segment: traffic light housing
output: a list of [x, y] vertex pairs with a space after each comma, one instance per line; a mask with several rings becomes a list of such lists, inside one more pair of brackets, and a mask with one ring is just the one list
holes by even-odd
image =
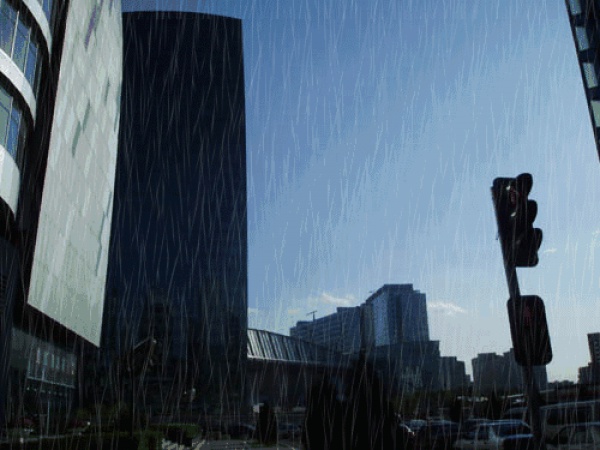
[[522, 366], [526, 366], [547, 365], [552, 359], [552, 352], [544, 304], [540, 297], [532, 295], [520, 296], [515, 299], [509, 299], [507, 305], [511, 334], [516, 362]]
[[499, 235], [505, 260], [517, 267], [532, 267], [538, 264], [538, 250], [542, 241], [542, 229], [532, 227], [537, 215], [537, 202], [528, 199], [533, 183], [533, 176], [528, 173], [524, 173], [514, 178], [496, 178], [493, 183], [492, 192], [498, 226]]

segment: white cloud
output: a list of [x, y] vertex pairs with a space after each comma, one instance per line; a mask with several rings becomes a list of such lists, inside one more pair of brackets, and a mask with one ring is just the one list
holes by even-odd
[[440, 312], [448, 316], [454, 316], [457, 314], [466, 314], [467, 310], [455, 304], [448, 302], [431, 302], [427, 303], [428, 309], [436, 312]]
[[351, 306], [352, 298], [344, 297], [336, 297], [328, 293], [324, 292], [319, 297], [320, 302], [331, 305], [344, 307]]
[[544, 249], [543, 254], [548, 254], [555, 253], [557, 252], [557, 248], [551, 248], [549, 249], [545, 250]]
[[341, 297], [336, 296], [326, 292], [322, 292], [321, 294], [307, 298], [306, 303], [309, 307], [314, 308], [325, 305], [327, 306], [344, 307], [352, 306], [355, 302], [355, 297], [351, 295], [348, 295]]
[[291, 308], [287, 310], [287, 314], [291, 316], [297, 315], [302, 311], [298, 308]]
[[253, 308], [249, 307], [248, 310], [248, 315], [258, 315], [259, 313], [260, 312], [258, 308]]

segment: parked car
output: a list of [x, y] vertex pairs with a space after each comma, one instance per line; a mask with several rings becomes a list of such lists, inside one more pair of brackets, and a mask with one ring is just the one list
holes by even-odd
[[533, 449], [533, 435], [530, 428], [525, 422], [518, 420], [499, 420], [497, 421], [490, 421], [478, 424], [474, 431], [469, 433], [464, 434], [454, 443], [454, 448], [464, 450], [469, 450], [473, 449], [482, 450], [495, 449], [493, 450]]
[[600, 421], [600, 400], [589, 400], [585, 401], [564, 402], [542, 406], [540, 409], [544, 437], [547, 441], [552, 441], [563, 427], [574, 424], [592, 423]]
[[509, 409], [505, 411], [501, 418], [501, 419], [506, 420], [521, 420], [526, 421], [528, 418], [528, 410], [526, 406], [516, 406]]
[[397, 426], [400, 431], [400, 433], [404, 435], [415, 436], [415, 432], [407, 425], [405, 423], [399, 422]]
[[426, 426], [422, 427], [416, 432], [415, 443], [415, 448], [422, 450], [433, 450], [452, 449], [455, 441], [459, 435], [459, 425], [454, 422], [442, 420], [429, 421]]
[[588, 422], [568, 425], [564, 427], [557, 433], [555, 437], [547, 442], [547, 450], [588, 450], [600, 448], [600, 422]]
[[476, 427], [480, 425], [490, 422], [490, 420], [489, 419], [479, 418], [471, 418], [473, 419], [468, 419], [462, 422], [461, 425], [461, 433], [467, 433], [475, 431]]
[[427, 425], [427, 420], [414, 419], [413, 420], [409, 420], [404, 422], [403, 423], [410, 428], [413, 432], [417, 433], [419, 430]]

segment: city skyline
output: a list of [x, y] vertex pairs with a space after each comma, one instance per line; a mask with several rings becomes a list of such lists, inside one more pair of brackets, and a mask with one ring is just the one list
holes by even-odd
[[241, 18], [243, 23], [247, 102], [249, 273], [249, 326], [287, 333], [291, 325], [316, 309], [323, 316], [341, 306], [355, 306], [368, 297], [369, 292], [386, 283], [411, 283], [428, 296], [431, 338], [441, 341], [441, 353], [467, 361], [479, 353], [504, 352], [511, 347], [506, 305], [508, 298], [490, 191], [493, 178], [529, 172], [535, 177], [531, 197], [540, 205], [536, 225], [544, 231], [538, 267], [519, 270], [522, 294], [538, 295], [545, 300], [554, 359], [548, 366], [549, 379], [577, 379], [577, 368], [588, 363], [586, 334], [597, 331], [600, 268], [595, 262], [600, 232], [597, 195], [600, 190], [600, 168], [566, 9], [563, 2], [522, 3], [514, 1], [467, 4], [457, 1], [439, 2], [301, 2], [257, 1], [237, 2], [136, 1], [167, 9], [193, 6], [199, 11]]

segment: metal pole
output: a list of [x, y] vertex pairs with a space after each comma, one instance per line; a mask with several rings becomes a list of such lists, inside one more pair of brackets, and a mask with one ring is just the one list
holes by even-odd
[[518, 282], [517, 274], [515, 265], [505, 257], [504, 259], [505, 263], [505, 271], [510, 298], [514, 301], [518, 301], [520, 297], [520, 290]]
[[527, 394], [531, 423], [535, 441], [535, 449], [546, 449], [542, 434], [542, 427], [540, 411], [540, 396], [536, 381], [533, 372], [533, 368], [531, 365], [523, 366], [523, 375], [527, 383], [528, 395]]
[[131, 420], [130, 436], [133, 437], [134, 433], [134, 427], [135, 419], [134, 421], [135, 413], [134, 415], [135, 401], [135, 390], [134, 383], [135, 385], [133, 371], [130, 372], [131, 388]]
[[[545, 442], [543, 441], [540, 410], [540, 396], [536, 381], [533, 375], [533, 367], [530, 363], [523, 367], [523, 379], [525, 384], [530, 420], [535, 442], [535, 450], [546, 450]], [[516, 268], [509, 255], [504, 254], [503, 248], [503, 255], [506, 278], [510, 297], [513, 301], [513, 308], [517, 306], [520, 296], [520, 292], [517, 275]], [[516, 317], [516, 313], [512, 316]]]
[[[540, 396], [533, 374], [533, 368], [529, 360], [527, 365], [523, 366], [523, 378], [526, 385], [526, 393], [531, 425], [534, 437], [535, 449], [543, 450], [547, 449], [543, 441], [542, 436], [540, 410]], [[513, 309], [517, 307], [521, 296], [517, 277], [515, 257], [514, 253], [507, 248], [506, 243], [501, 244], [503, 260], [509, 295], [512, 300]], [[499, 228], [500, 226], [494, 191], [492, 187], [492, 198], [494, 202], [497, 222]], [[516, 311], [513, 311], [513, 317], [517, 317]]]

